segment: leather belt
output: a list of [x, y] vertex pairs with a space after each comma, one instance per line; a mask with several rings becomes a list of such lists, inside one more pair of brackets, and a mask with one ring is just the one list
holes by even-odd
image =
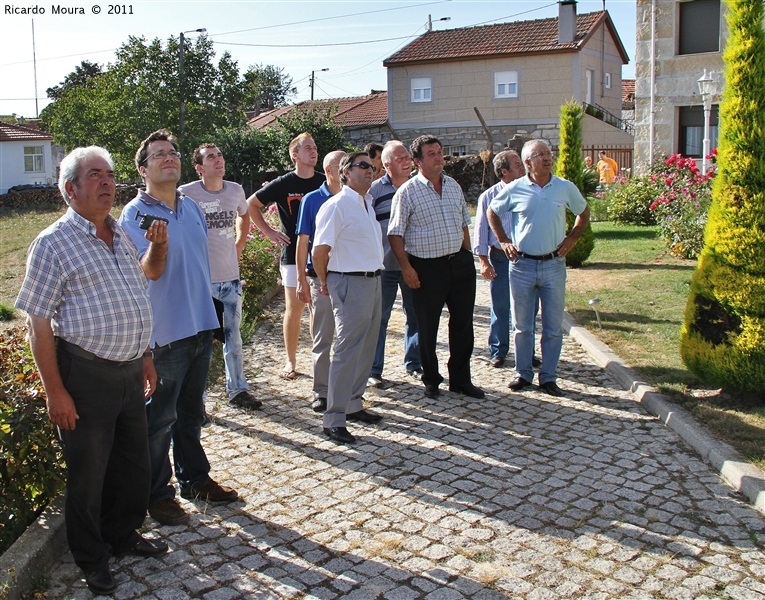
[[102, 358], [84, 349], [61, 338], [57, 337], [56, 340], [56, 347], [61, 349], [73, 356], [97, 363], [121, 367], [131, 364], [140, 359], [140, 357], [129, 361], [116, 361]]
[[532, 255], [521, 252], [518, 253], [520, 257], [535, 260], [544, 261], [559, 257], [557, 249], [550, 253], [542, 255]]
[[375, 271], [344, 272], [330, 271], [327, 272], [338, 274], [350, 276], [356, 276], [368, 278], [378, 277], [381, 273], [381, 270], [379, 269]]

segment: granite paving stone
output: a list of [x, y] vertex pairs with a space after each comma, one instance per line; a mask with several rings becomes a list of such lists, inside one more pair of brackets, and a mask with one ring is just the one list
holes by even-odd
[[[149, 518], [145, 524], [146, 534], [166, 540], [172, 551], [155, 559], [124, 557], [111, 562], [119, 585], [115, 597], [156, 600], [265, 598], [428, 600], [519, 598], [525, 600], [565, 598], [765, 598], [765, 518], [748, 505], [679, 436], [651, 415], [571, 338], [565, 335], [558, 384], [568, 392], [564, 398], [548, 397], [535, 385], [517, 394], [506, 387], [514, 375], [513, 367], [491, 368], [487, 346], [489, 312], [488, 285], [478, 276], [472, 378], [488, 395], [480, 400], [449, 392], [446, 381], [438, 398], [425, 398], [422, 385], [407, 375], [403, 363], [403, 316], [398, 298], [389, 325], [383, 386], [365, 391], [365, 405], [384, 417], [379, 425], [348, 424], [359, 443], [340, 446], [322, 436], [320, 415], [311, 410], [311, 365], [307, 317], [301, 331], [296, 380], [279, 379], [284, 355], [281, 330], [283, 302], [278, 294], [245, 346], [245, 369], [262, 409], [246, 412], [226, 403], [222, 381], [211, 386], [205, 403], [213, 424], [201, 431], [215, 480], [238, 489], [241, 500], [227, 505], [179, 500], [192, 517], [188, 526], [161, 526]], [[47, 578], [50, 600], [91, 597], [68, 552]], [[448, 312], [444, 311], [439, 336], [439, 361], [446, 376]]]

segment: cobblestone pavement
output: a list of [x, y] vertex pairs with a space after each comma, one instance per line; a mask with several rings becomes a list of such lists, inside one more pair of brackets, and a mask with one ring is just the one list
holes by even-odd
[[[398, 599], [587, 598], [765, 598], [765, 520], [739, 497], [671, 431], [643, 410], [570, 339], [565, 340], [558, 383], [571, 392], [568, 399], [552, 398], [534, 389], [517, 395], [506, 388], [512, 368], [493, 369], [487, 362], [488, 286], [480, 279], [475, 317], [474, 382], [489, 392], [485, 400], [476, 400], [445, 391], [439, 399], [427, 399], [402, 366], [402, 321], [398, 302], [391, 323], [384, 388], [366, 391], [366, 405], [385, 416], [380, 426], [350, 425], [359, 442], [353, 447], [337, 446], [322, 435], [320, 416], [309, 409], [311, 385], [307, 325], [302, 334], [296, 381], [278, 379], [283, 363], [280, 302], [276, 302], [247, 350], [246, 365], [264, 409], [249, 414], [228, 406], [219, 388], [211, 390], [207, 405], [215, 423], [202, 431], [215, 479], [238, 488], [243, 500], [227, 506], [182, 501], [193, 514], [190, 526], [160, 526], [149, 518], [147, 531], [168, 541], [172, 551], [159, 559], [122, 558], [112, 561], [119, 586], [115, 598], [231, 600], [241, 598]], [[48, 575], [48, 598], [90, 598], [68, 552], [57, 569]], [[440, 355], [444, 374], [447, 348], [442, 344]], [[446, 314], [440, 339], [446, 340]]]

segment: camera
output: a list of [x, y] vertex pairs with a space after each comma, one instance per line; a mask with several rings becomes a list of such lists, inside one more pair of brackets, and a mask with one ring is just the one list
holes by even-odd
[[169, 224], [169, 220], [163, 217], [142, 213], [138, 211], [135, 218], [136, 220], [140, 219], [139, 227], [144, 230], [148, 229], [154, 221], [161, 221]]

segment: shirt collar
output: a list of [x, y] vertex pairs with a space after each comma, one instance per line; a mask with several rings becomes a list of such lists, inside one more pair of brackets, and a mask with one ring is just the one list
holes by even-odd
[[[158, 200], [149, 194], [143, 189], [139, 189], [137, 196], [141, 201], [150, 206], [155, 206], [159, 205], [169, 208], [163, 201]], [[176, 189], [176, 208], [179, 206], [182, 200], [185, 196], [183, 193]]]
[[[66, 218], [73, 223], [75, 227], [85, 232], [95, 236], [97, 228], [95, 224], [78, 213], [70, 206], [67, 210]], [[107, 225], [112, 232], [116, 232], [116, 226], [117, 222], [111, 214], [107, 214], [105, 221]]]

